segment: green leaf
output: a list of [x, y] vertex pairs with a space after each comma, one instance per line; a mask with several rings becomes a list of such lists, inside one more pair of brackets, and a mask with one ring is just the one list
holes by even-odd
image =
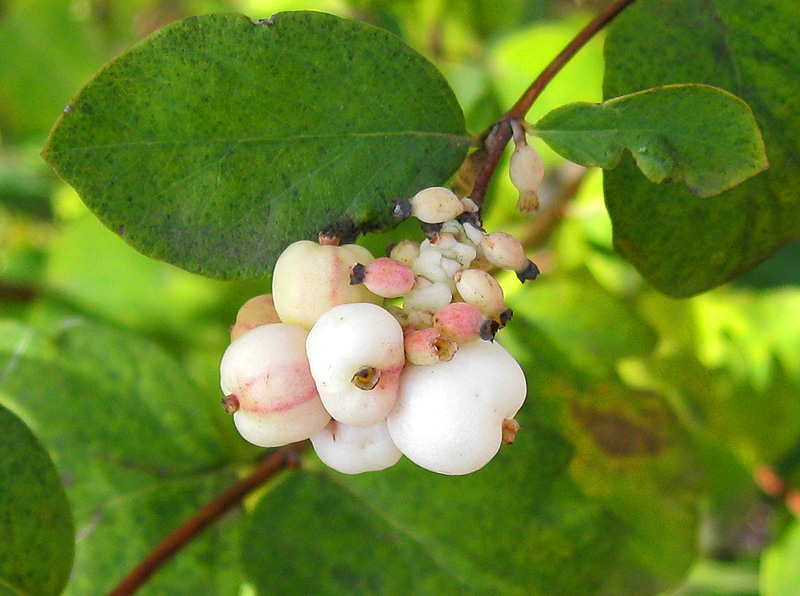
[[800, 524], [796, 520], [789, 527], [779, 541], [768, 549], [762, 557], [761, 570], [761, 596], [796, 596], [800, 591], [800, 576], [797, 572], [797, 563], [800, 558]]
[[688, 296], [716, 286], [740, 274], [800, 236], [800, 157], [797, 151], [797, 140], [800, 136], [800, 112], [788, 108], [800, 93], [796, 56], [800, 53], [800, 17], [792, 0], [764, 0], [759, 2], [675, 0], [668, 2], [639, 2], [623, 13], [612, 28], [606, 41], [605, 97], [614, 97], [654, 87], [691, 82], [717, 86], [741, 98], [750, 105], [764, 138], [770, 170], [710, 200], [699, 199], [678, 186], [654, 186], [642, 179], [631, 158], [624, 158], [618, 168], [605, 174], [605, 195], [614, 230], [614, 243], [619, 252], [634, 264], [654, 287], [672, 296]]
[[[65, 482], [73, 506], [78, 536], [74, 569], [66, 594], [105, 593], [157, 543], [236, 478], [233, 455], [226, 448], [218, 425], [230, 425], [229, 417], [220, 410], [217, 398], [203, 393], [186, 375], [183, 365], [151, 343], [131, 333], [99, 325], [77, 316], [51, 322], [44, 332], [8, 322], [0, 324], [0, 395], [26, 416], [52, 454]], [[205, 534], [150, 581], [142, 594], [237, 594], [239, 581], [235, 550], [238, 528], [235, 516]]]
[[57, 472], [45, 449], [24, 423], [7, 409], [0, 404], [0, 530], [0, 593], [52, 596], [60, 594], [69, 577], [74, 551], [74, 530], [71, 509]]
[[581, 102], [563, 106], [546, 115], [534, 125], [535, 133], [559, 154], [581, 165], [612, 169], [617, 166], [625, 149], [630, 151], [642, 172], [654, 183], [683, 181], [692, 193], [702, 197], [712, 196], [739, 184], [767, 167], [765, 151], [758, 127], [747, 104], [723, 90], [703, 85], [672, 85], [623, 96], [597, 104]]
[[460, 108], [440, 72], [391, 33], [360, 23], [317, 12], [290, 12], [255, 23], [240, 15], [214, 15], [191, 18], [163, 29], [105, 67], [66, 108], [49, 139], [44, 156], [109, 228], [146, 254], [208, 276], [234, 278], [268, 274], [286, 244], [301, 238], [315, 238], [320, 229], [346, 236], [394, 223], [392, 199], [410, 196], [422, 187], [443, 182], [460, 164], [469, 145]]

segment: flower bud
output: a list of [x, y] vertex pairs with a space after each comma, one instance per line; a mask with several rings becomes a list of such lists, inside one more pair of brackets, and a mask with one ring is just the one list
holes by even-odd
[[422, 190], [410, 199], [412, 214], [422, 222], [434, 224], [441, 223], [454, 218], [463, 213], [464, 207], [459, 198], [450, 189], [443, 187], [430, 187]]
[[540, 155], [532, 146], [525, 144], [518, 144], [510, 159], [509, 174], [512, 182], [519, 192], [519, 198], [517, 206], [520, 211], [528, 212], [538, 209], [539, 201], [537, 192], [544, 178], [544, 166]]

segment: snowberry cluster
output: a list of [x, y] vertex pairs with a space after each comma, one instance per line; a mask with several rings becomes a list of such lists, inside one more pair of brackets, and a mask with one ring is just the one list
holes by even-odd
[[526, 381], [519, 364], [493, 337], [512, 316], [504, 302], [503, 291], [489, 271], [497, 267], [514, 270], [521, 280], [536, 278], [538, 271], [516, 239], [502, 232], [487, 234], [477, 224], [475, 203], [443, 187], [434, 186], [397, 205], [399, 211], [415, 216], [428, 226], [428, 238], [420, 243], [406, 240], [390, 248], [388, 257], [375, 259], [363, 246], [342, 245], [321, 235], [320, 243], [301, 241], [290, 245], [278, 259], [273, 276], [272, 295], [254, 297], [241, 308], [221, 363], [221, 387], [225, 395], [223, 404], [243, 437], [256, 445], [271, 447], [310, 438], [318, 457], [327, 465], [346, 474], [378, 470], [393, 466], [403, 454], [423, 468], [445, 474], [466, 474], [481, 468], [493, 458], [503, 442], [511, 443], [519, 427], [514, 418], [526, 396]]

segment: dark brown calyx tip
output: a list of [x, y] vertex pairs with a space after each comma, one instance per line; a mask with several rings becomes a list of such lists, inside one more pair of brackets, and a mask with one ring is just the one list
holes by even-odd
[[350, 272], [350, 285], [357, 285], [363, 283], [365, 278], [366, 272], [366, 268], [363, 264], [357, 263], [351, 267]]
[[236, 412], [240, 409], [240, 404], [237, 396], [233, 394], [226, 396], [222, 398], [221, 403], [224, 409], [228, 414], [232, 414]]
[[540, 272], [539, 268], [531, 261], [529, 260], [526, 268], [522, 270], [517, 272], [516, 274], [521, 283], [530, 280], [535, 280], [539, 276]]

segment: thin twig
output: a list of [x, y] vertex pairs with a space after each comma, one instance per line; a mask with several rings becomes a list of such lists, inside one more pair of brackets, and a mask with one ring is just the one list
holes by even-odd
[[490, 182], [504, 150], [512, 136], [510, 122], [522, 120], [538, 97], [556, 75], [583, 46], [618, 15], [637, 0], [616, 0], [584, 27], [556, 57], [551, 61], [517, 101], [492, 127], [493, 134], [486, 136], [493, 141], [488, 149], [488, 158], [484, 167], [476, 178], [470, 197], [480, 206], [483, 202]]
[[257, 488], [281, 471], [294, 465], [299, 455], [306, 447], [305, 442], [286, 446], [275, 450], [258, 465], [249, 476], [235, 483], [201, 509], [192, 517], [177, 528], [150, 552], [107, 596], [131, 596], [159, 569], [179, 551], [206, 528], [228, 511], [239, 504], [248, 493]]

